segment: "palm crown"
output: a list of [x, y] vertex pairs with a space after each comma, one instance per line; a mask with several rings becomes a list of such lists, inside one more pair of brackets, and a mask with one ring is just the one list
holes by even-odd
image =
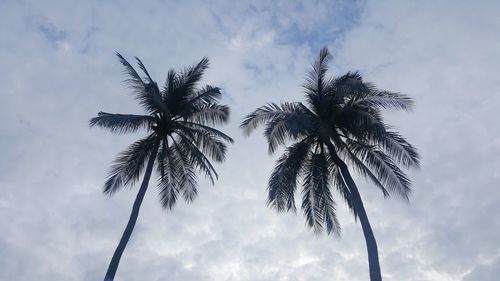
[[410, 180], [399, 167], [414, 168], [419, 167], [419, 159], [415, 148], [383, 121], [381, 110], [386, 109], [411, 110], [413, 103], [407, 95], [380, 90], [363, 80], [359, 72], [350, 72], [338, 77], [326, 78], [327, 64], [331, 56], [325, 47], [310, 71], [303, 86], [306, 99], [306, 105], [300, 102], [270, 103], [255, 110], [244, 119], [241, 125], [247, 135], [260, 125], [266, 126], [264, 133], [269, 145], [269, 153], [274, 153], [279, 146], [286, 145], [287, 141], [293, 142], [278, 160], [268, 182], [268, 204], [279, 211], [296, 210], [295, 197], [298, 179], [302, 177], [302, 205], [307, 225], [317, 233], [326, 228], [328, 233], [338, 233], [340, 229], [335, 213], [335, 201], [331, 189], [332, 185], [345, 201], [356, 217], [358, 211], [353, 201], [352, 191], [348, 185], [339, 165], [347, 163], [363, 176], [369, 178], [382, 192], [385, 197], [393, 193], [407, 200], [410, 190]]
[[89, 124], [106, 128], [115, 133], [128, 133], [143, 129], [147, 130], [148, 135], [129, 146], [127, 150], [123, 151], [114, 162], [104, 186], [104, 193], [111, 195], [122, 187], [132, 185], [137, 182], [150, 157], [156, 157], [156, 169], [158, 173], [158, 183], [161, 203], [166, 208], [172, 208], [180, 195], [187, 201], [192, 201], [197, 193], [197, 172], [202, 172], [213, 182], [217, 175], [210, 161], [221, 162], [225, 159], [226, 146], [225, 142], [234, 142], [230, 137], [210, 126], [224, 124], [229, 120], [229, 108], [225, 105], [218, 104], [221, 93], [220, 89], [209, 85], [198, 89], [197, 85], [209, 64], [208, 58], [204, 58], [198, 63], [179, 72], [170, 69], [164, 86], [160, 89], [157, 84], [152, 78], [141, 61], [136, 57], [137, 62], [146, 77], [141, 77], [126, 59], [116, 53], [128, 76], [127, 83], [131, 87], [136, 98], [145, 111], [146, 115], [114, 114], [99, 111], [98, 117], [92, 118]]

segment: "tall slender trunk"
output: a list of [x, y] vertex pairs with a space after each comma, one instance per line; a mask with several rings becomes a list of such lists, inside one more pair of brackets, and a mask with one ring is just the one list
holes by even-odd
[[142, 202], [148, 187], [148, 185], [152, 172], [155, 159], [158, 149], [158, 145], [156, 145], [151, 155], [147, 165], [143, 180], [133, 205], [132, 211], [129, 220], [118, 245], [109, 264], [108, 269], [105, 276], [104, 281], [112, 281], [114, 278], [122, 255], [128, 242], [133, 230], [137, 220]]
[[339, 167], [342, 175], [348, 187], [351, 194], [353, 203], [358, 215], [364, 235], [367, 247], [370, 278], [371, 281], [380, 281], [382, 280], [376, 240], [368, 218], [359, 192], [357, 187], [349, 172], [346, 164], [338, 156], [332, 143], [327, 143], [327, 146], [334, 161]]

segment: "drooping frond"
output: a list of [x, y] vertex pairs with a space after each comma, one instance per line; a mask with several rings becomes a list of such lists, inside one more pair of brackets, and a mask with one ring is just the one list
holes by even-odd
[[157, 184], [159, 193], [159, 199], [161, 204], [163, 208], [170, 210], [172, 209], [177, 201], [177, 198], [179, 193], [178, 182], [175, 176], [174, 170], [176, 169], [177, 163], [172, 158], [172, 150], [165, 140], [163, 141], [162, 146], [157, 156], [157, 171], [159, 175], [157, 180]]
[[412, 168], [419, 169], [420, 165], [419, 155], [415, 147], [406, 141], [406, 139], [396, 132], [391, 130], [388, 126], [384, 124], [381, 121], [373, 126], [368, 125], [364, 125], [365, 129], [361, 128], [361, 126], [349, 126], [349, 130], [345, 129], [346, 137], [348, 137], [352, 140], [362, 143], [365, 145], [372, 145], [383, 151], [392, 158], [395, 163], [401, 165], [406, 168], [410, 169]]
[[335, 213], [336, 208], [334, 200], [330, 189], [331, 183], [331, 175], [329, 169], [326, 155], [322, 151], [322, 153], [315, 155], [312, 161], [316, 162], [314, 170], [313, 178], [317, 187], [315, 191], [319, 194], [317, 196], [319, 199], [319, 206], [323, 214], [323, 218], [324, 222], [322, 226], [326, 228], [328, 234], [334, 233], [338, 235], [341, 229]]
[[287, 103], [281, 104], [281, 110], [288, 113], [274, 116], [271, 120], [266, 122], [264, 134], [268, 142], [268, 151], [271, 155], [279, 145], [284, 145], [287, 140], [296, 140], [305, 136], [312, 131], [313, 126], [313, 122], [310, 115], [306, 112], [301, 104]]
[[208, 133], [212, 134], [218, 138], [230, 143], [233, 143], [234, 141], [232, 138], [220, 131], [209, 126], [193, 122], [185, 121], [184, 123], [183, 121], [181, 127], [186, 127], [191, 129], [205, 131]]
[[296, 210], [294, 197], [298, 178], [302, 172], [302, 168], [306, 160], [312, 142], [308, 139], [305, 139], [296, 143], [287, 148], [285, 153], [278, 159], [268, 182], [268, 205], [274, 208], [279, 212], [283, 211]]
[[[166, 177], [160, 178], [157, 179], [158, 192], [160, 203], [164, 209], [172, 210], [176, 203], [179, 195], [179, 191], [175, 177], [172, 175], [172, 171], [168, 170]], [[168, 165], [165, 169], [171, 169]]]
[[416, 149], [411, 144], [407, 142], [405, 138], [398, 133], [390, 130], [386, 129], [385, 133], [381, 135], [377, 135], [371, 136], [372, 142], [376, 144], [382, 148], [395, 162], [402, 165], [406, 168], [414, 168], [418, 169], [420, 166], [419, 159], [419, 155]]
[[177, 149], [185, 155], [190, 160], [192, 165], [198, 170], [204, 173], [211, 181], [214, 185], [214, 176], [217, 180], [218, 175], [212, 164], [211, 164], [209, 160], [203, 153], [195, 144], [195, 140], [191, 135], [186, 136], [183, 132], [175, 131], [179, 138], [176, 143]]
[[208, 103], [200, 106], [193, 106], [192, 110], [187, 114], [186, 119], [203, 125], [221, 125], [227, 123], [229, 120], [230, 111], [228, 105], [222, 105], [214, 103]]
[[254, 111], [249, 114], [245, 117], [240, 125], [240, 127], [246, 135], [250, 135], [252, 131], [256, 129], [260, 125], [265, 123], [277, 116], [282, 115], [288, 114], [290, 112], [286, 112], [281, 109], [280, 106], [274, 103], [269, 103], [264, 106], [258, 108]]
[[303, 183], [302, 200], [302, 207], [307, 225], [314, 230], [315, 233], [319, 234], [326, 227], [328, 234], [333, 233], [339, 234], [340, 226], [336, 217], [335, 210], [335, 203], [330, 190], [331, 180], [331, 175], [329, 171], [328, 164], [324, 153], [315, 153], [307, 163], [304, 169], [305, 174]]
[[[294, 126], [289, 126], [290, 132], [294, 135], [300, 131], [305, 131], [311, 123], [304, 117], [307, 117], [309, 113], [304, 110], [305, 106], [300, 103], [287, 103], [289, 102], [280, 104], [270, 103], [257, 109], [245, 117], [240, 126], [244, 131], [244, 133], [248, 135], [260, 125], [262, 124], [271, 125], [279, 120], [296, 120], [289, 122], [287, 123]], [[278, 136], [274, 134], [270, 134], [273, 136]]]
[[156, 138], [152, 135], [149, 136], [134, 143], [126, 150], [120, 153], [113, 163], [104, 186], [103, 193], [111, 195], [122, 187], [122, 186], [131, 185], [138, 181], [139, 177], [143, 170], [147, 161], [151, 155], [157, 142]]
[[184, 135], [189, 137], [194, 144], [199, 147], [203, 154], [206, 155], [213, 160], [217, 162], [223, 162], [225, 159], [226, 147], [225, 143], [220, 140], [216, 135], [206, 130], [199, 129], [195, 128], [190, 128], [183, 126], [181, 126], [176, 129]]
[[171, 146], [165, 145], [158, 155], [157, 168], [160, 174], [158, 181], [159, 193], [160, 201], [163, 207], [170, 210], [174, 207], [179, 197], [180, 193], [188, 203], [193, 201], [197, 194], [197, 177], [193, 166], [185, 155], [180, 151], [179, 151], [177, 143], [173, 142]]
[[394, 193], [404, 199], [408, 200], [409, 193], [411, 192], [411, 182], [404, 172], [400, 169], [397, 166], [390, 157], [378, 149], [374, 146], [364, 145], [347, 139], [346, 142], [348, 149], [369, 167], [369, 168], [377, 177], [380, 182], [387, 188], [389, 192]]
[[175, 161], [179, 163], [178, 168], [174, 172], [178, 181], [180, 191], [181, 191], [184, 199], [189, 203], [193, 201], [197, 195], [197, 178], [196, 171], [190, 160], [181, 150], [177, 149], [177, 143], [173, 150], [172, 157]]
[[345, 181], [342, 175], [339, 167], [335, 164], [331, 162], [330, 165], [330, 173], [332, 174], [332, 178], [333, 184], [336, 188], [336, 189], [341, 196], [348, 207], [348, 208], [352, 213], [356, 220], [358, 215], [349, 189], [345, 182]]
[[339, 150], [342, 154], [347, 163], [351, 166], [360, 174], [364, 177], [368, 179], [380, 189], [385, 197], [389, 197], [389, 193], [385, 187], [380, 181], [377, 177], [365, 164], [361, 159], [359, 159], [357, 155], [350, 151], [348, 146], [345, 142], [341, 141], [336, 143]]
[[322, 213], [318, 205], [319, 198], [316, 197], [316, 193], [314, 192], [314, 188], [312, 180], [312, 175], [308, 174], [305, 178], [303, 183], [302, 196], [302, 209], [304, 213], [304, 216], [306, 220], [306, 224], [308, 227], [313, 229], [314, 233], [319, 234], [322, 232], [323, 225], [322, 224], [323, 222]]
[[142, 128], [149, 129], [155, 122], [154, 118], [150, 116], [143, 115], [123, 114], [114, 114], [103, 112], [102, 111], [98, 113], [98, 117], [95, 117], [90, 120], [90, 126], [97, 126], [108, 129], [113, 133], [123, 134], [126, 133], [132, 133]]

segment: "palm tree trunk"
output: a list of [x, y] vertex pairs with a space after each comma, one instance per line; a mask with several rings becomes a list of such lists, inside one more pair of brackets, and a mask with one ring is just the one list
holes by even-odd
[[359, 218], [364, 235], [367, 247], [370, 278], [371, 281], [380, 281], [382, 280], [376, 240], [368, 218], [359, 192], [357, 187], [348, 170], [347, 165], [338, 156], [332, 143], [327, 143], [328, 148], [335, 163], [339, 166], [342, 175], [351, 194], [353, 203]]
[[148, 185], [152, 172], [155, 159], [158, 149], [158, 144], [153, 150], [147, 165], [143, 180], [133, 205], [132, 211], [129, 220], [118, 245], [109, 264], [108, 269], [105, 276], [104, 281], [110, 281], [114, 280], [115, 275], [122, 255], [128, 242], [133, 230], [137, 220], [139, 213], [140, 207], [148, 187]]

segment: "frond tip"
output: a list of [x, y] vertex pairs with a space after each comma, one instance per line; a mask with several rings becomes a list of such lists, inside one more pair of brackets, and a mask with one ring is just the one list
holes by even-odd
[[147, 129], [151, 128], [154, 123], [154, 118], [150, 116], [143, 115], [123, 114], [113, 114], [100, 111], [97, 117], [92, 118], [89, 123], [90, 127], [97, 126], [108, 129], [113, 133], [121, 134], [128, 133], [132, 133], [142, 128]]

